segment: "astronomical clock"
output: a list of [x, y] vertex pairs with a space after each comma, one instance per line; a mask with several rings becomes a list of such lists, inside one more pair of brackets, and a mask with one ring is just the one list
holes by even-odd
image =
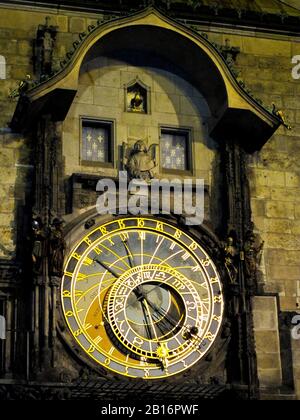
[[222, 324], [224, 305], [223, 291], [219, 274], [212, 259], [194, 237], [168, 222], [152, 218], [129, 217], [124, 219], [116, 219], [97, 227], [79, 241], [68, 257], [61, 288], [61, 294], [63, 314], [73, 338], [81, 348], [83, 354], [95, 365], [99, 365], [116, 374], [131, 378], [141, 378], [148, 380], [167, 378], [181, 373], [196, 365], [209, 351], [217, 338]]

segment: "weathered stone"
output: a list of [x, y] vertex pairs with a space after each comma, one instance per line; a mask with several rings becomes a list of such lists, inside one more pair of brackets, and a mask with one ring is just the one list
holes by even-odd
[[283, 172], [276, 171], [260, 170], [256, 170], [255, 173], [256, 182], [259, 186], [278, 187], [284, 187], [285, 185], [285, 173]]
[[289, 280], [295, 280], [300, 279], [300, 264], [299, 267], [293, 266], [292, 267], [286, 266], [275, 265], [270, 267], [269, 272], [271, 278], [276, 279], [281, 279], [285, 278]]
[[280, 351], [279, 339], [278, 332], [276, 331], [255, 331], [256, 351], [262, 353], [279, 353]]
[[300, 186], [300, 178], [299, 174], [295, 173], [286, 172], [285, 175], [286, 187], [293, 188], [299, 188]]
[[278, 250], [269, 249], [269, 250], [264, 251], [268, 254], [266, 258], [269, 263], [269, 264], [290, 265], [299, 265], [300, 263], [300, 250], [292, 251], [288, 251], [284, 249]]
[[297, 298], [295, 297], [283, 297], [280, 299], [281, 309], [283, 311], [295, 311], [299, 309], [297, 305]]
[[7, 198], [9, 197], [2, 196], [0, 200], [0, 219], [1, 217], [1, 213], [10, 213], [10, 215], [13, 211], [15, 206], [14, 200]]
[[272, 330], [276, 330], [277, 326], [278, 326], [277, 321], [277, 314], [278, 313], [269, 311], [263, 310], [265, 311], [254, 311], [254, 322], [255, 330], [258, 331], [264, 331], [264, 330], [268, 331]]
[[266, 213], [267, 217], [274, 218], [282, 218], [291, 219], [291, 220], [295, 219], [295, 204], [292, 202], [272, 201], [268, 201], [266, 204]]
[[117, 107], [119, 103], [119, 90], [114, 88], [102, 87], [95, 87], [94, 90], [94, 104], [96, 105], [100, 105], [106, 107]]
[[178, 95], [171, 95], [159, 93], [155, 93], [155, 101], [154, 108], [156, 112], [161, 113], [170, 113], [175, 114], [180, 112], [180, 96]]
[[282, 383], [282, 373], [280, 369], [258, 369], [258, 373], [260, 384], [263, 387], [271, 387], [280, 386]]
[[76, 17], [74, 17], [70, 19], [70, 32], [75, 33], [80, 33], [85, 31], [86, 29], [86, 23], [85, 19]]
[[78, 90], [77, 97], [78, 98], [80, 98], [80, 102], [82, 103], [89, 104], [93, 104], [94, 100], [94, 90], [91, 86], [81, 85], [80, 85]]
[[293, 225], [291, 221], [282, 219], [278, 220], [274, 219], [266, 219], [264, 224], [264, 228], [265, 232], [275, 232], [282, 233], [280, 232], [291, 233], [296, 233], [293, 229]]
[[300, 249], [300, 237], [298, 234], [297, 236], [288, 234], [280, 233], [270, 233], [268, 234], [264, 234], [263, 237], [266, 242], [266, 248], [271, 248], [285, 250], [296, 250], [296, 251]]
[[272, 369], [281, 369], [280, 356], [278, 353], [267, 353], [269, 354], [263, 353], [258, 353], [257, 356], [258, 366], [259, 370]]
[[265, 215], [265, 200], [257, 199], [252, 199], [251, 202], [252, 211], [254, 216], [257, 217], [264, 217]]
[[266, 296], [255, 296], [253, 299], [253, 310], [256, 311], [266, 311], [273, 312], [273, 313], [277, 311], [277, 307], [276, 300], [274, 297]]
[[289, 189], [285, 188], [285, 189], [276, 188], [272, 188], [271, 192], [271, 196], [272, 200], [285, 201], [295, 202], [295, 201], [300, 203], [300, 189]]

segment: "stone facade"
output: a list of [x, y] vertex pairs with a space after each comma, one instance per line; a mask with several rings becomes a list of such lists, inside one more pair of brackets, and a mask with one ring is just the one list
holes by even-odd
[[[262, 296], [254, 298], [254, 320], [259, 378], [262, 389], [281, 388], [283, 383], [283, 366], [285, 362], [280, 335], [278, 316], [280, 312], [293, 313], [300, 311], [300, 103], [300, 81], [293, 80], [291, 58], [300, 54], [300, 37], [271, 33], [218, 29], [212, 25], [208, 28], [199, 26], [198, 31], [207, 33], [209, 40], [225, 45], [228, 38], [231, 45], [241, 49], [236, 64], [242, 78], [255, 95], [269, 105], [273, 102], [284, 112], [293, 130], [281, 127], [261, 150], [248, 158], [251, 199], [255, 231], [265, 243], [261, 267], [263, 275], [260, 286]], [[78, 93], [62, 128], [66, 181], [74, 173], [103, 174], [115, 177], [121, 161], [116, 154], [113, 169], [96, 169], [80, 163], [80, 117], [90, 117], [116, 120], [116, 150], [125, 141], [133, 142], [141, 137], [150, 144], [159, 142], [159, 125], [192, 128], [194, 143], [194, 176], [204, 178], [207, 185], [211, 185], [214, 166], [218, 155], [217, 146], [208, 136], [206, 126], [211, 116], [203, 95], [173, 69], [162, 71], [149, 66], [141, 67], [120, 58], [103, 57], [93, 62], [87, 62], [81, 71]], [[20, 250], [16, 247], [20, 233], [28, 221], [24, 213], [25, 197], [30, 196], [32, 164], [31, 148], [26, 139], [10, 130], [9, 126], [17, 101], [8, 98], [9, 94], [27, 74], [33, 74], [32, 57], [32, 41], [35, 37], [38, 24], [44, 24], [46, 14], [50, 16], [52, 25], [59, 26], [54, 58], [55, 66], [59, 64], [78, 36], [102, 16], [93, 13], [61, 11], [57, 14], [50, 9], [10, 8], [0, 5], [0, 54], [7, 60], [6, 79], [0, 81], [0, 258], [7, 262], [15, 258]], [[151, 113], [147, 115], [133, 115], [124, 112], [124, 85], [137, 77], [151, 88]], [[297, 397], [300, 400], [300, 341], [292, 340], [293, 373]]]

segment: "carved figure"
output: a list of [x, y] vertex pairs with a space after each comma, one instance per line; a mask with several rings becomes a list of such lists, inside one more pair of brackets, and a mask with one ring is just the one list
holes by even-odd
[[50, 272], [51, 276], [58, 276], [58, 277], [62, 276], [63, 272], [64, 255], [66, 246], [63, 233], [63, 223], [64, 223], [61, 219], [55, 218], [52, 224], [50, 232]]
[[126, 168], [131, 179], [140, 179], [144, 180], [148, 182], [154, 178], [154, 173], [156, 166], [157, 166], [152, 158], [151, 154], [144, 141], [139, 139], [135, 144], [127, 163]]
[[139, 112], [144, 110], [144, 105], [143, 107], [144, 99], [139, 91], [136, 91], [134, 97], [131, 101], [131, 109], [136, 112]]
[[51, 75], [53, 68], [53, 54], [54, 50], [57, 31], [58, 28], [54, 26], [50, 26], [49, 23], [50, 18], [46, 16], [46, 21], [45, 25], [39, 25], [37, 33], [37, 37], [35, 43], [35, 66], [36, 72], [39, 78]]
[[225, 258], [225, 266], [232, 284], [236, 284], [237, 282], [238, 268], [237, 270], [236, 258], [238, 254], [238, 250], [237, 249], [234, 245], [234, 241], [232, 237], [228, 237], [227, 242], [224, 248]]
[[42, 259], [44, 255], [44, 243], [46, 236], [44, 231], [40, 220], [38, 219], [34, 219], [32, 223], [32, 256], [33, 270], [34, 274], [39, 275], [41, 272], [41, 267]]
[[244, 248], [245, 254], [245, 259], [246, 273], [249, 279], [255, 280], [254, 279], [256, 275], [257, 269], [260, 263], [260, 260], [262, 253], [264, 245], [264, 242], [258, 245], [255, 243], [257, 243], [257, 239], [255, 234], [251, 231], [249, 231], [247, 235]]

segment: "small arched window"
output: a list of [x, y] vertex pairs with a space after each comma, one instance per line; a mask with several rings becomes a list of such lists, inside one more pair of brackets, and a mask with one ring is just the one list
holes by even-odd
[[6, 60], [4, 56], [0, 55], [0, 80], [5, 80], [6, 78]]

